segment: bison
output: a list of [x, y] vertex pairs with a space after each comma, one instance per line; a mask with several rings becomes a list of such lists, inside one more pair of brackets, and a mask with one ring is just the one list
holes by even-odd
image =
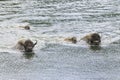
[[30, 30], [30, 26], [26, 25], [28, 26], [24, 26], [24, 29], [29, 30]]
[[70, 38], [65, 38], [64, 41], [66, 41], [74, 43], [74, 44], [77, 43], [77, 38], [75, 37], [68, 37]]
[[101, 42], [101, 36], [97, 33], [92, 33], [87, 35], [80, 40], [82, 40], [86, 41], [89, 45], [94, 46], [99, 46]]
[[30, 26], [29, 25], [21, 26], [23, 25], [17, 27], [27, 30], [30, 30]]
[[16, 49], [27, 52], [32, 52], [33, 50], [33, 49], [37, 43], [37, 40], [34, 44], [30, 39], [25, 39], [27, 40], [23, 39], [21, 40], [19, 40], [15, 46]]

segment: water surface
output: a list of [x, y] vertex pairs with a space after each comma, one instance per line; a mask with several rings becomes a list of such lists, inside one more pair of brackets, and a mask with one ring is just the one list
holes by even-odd
[[[120, 0], [0, 0], [0, 39], [1, 37], [0, 44], [0, 79], [3, 80], [119, 80], [120, 68], [120, 4]], [[75, 36], [78, 40], [85, 35], [93, 32], [97, 32], [101, 35], [102, 39], [101, 49], [96, 50], [90, 49], [88, 45], [81, 41], [76, 44], [69, 43], [64, 41], [63, 38]], [[20, 38], [29, 38], [33, 40], [33, 41], [38, 40], [38, 44], [34, 49], [34, 54], [29, 54], [27, 55], [21, 52], [11, 49], [16, 43]], [[32, 30], [25, 30], [18, 26], [30, 25]]]

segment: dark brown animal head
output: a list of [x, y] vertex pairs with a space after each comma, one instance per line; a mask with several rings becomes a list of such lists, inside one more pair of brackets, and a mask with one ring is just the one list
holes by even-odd
[[101, 37], [100, 36], [98, 33], [93, 33], [91, 36], [90, 41], [89, 39], [89, 44], [92, 45], [96, 45], [96, 46], [100, 45], [101, 41]]
[[29, 27], [28, 25], [24, 27], [26, 30], [30, 30], [30, 25]]
[[23, 45], [25, 49], [25, 52], [32, 52], [34, 47], [37, 43], [37, 40], [34, 44], [31, 40], [26, 40]]
[[72, 43], [77, 43], [77, 41], [76, 37], [72, 37], [71, 39]]

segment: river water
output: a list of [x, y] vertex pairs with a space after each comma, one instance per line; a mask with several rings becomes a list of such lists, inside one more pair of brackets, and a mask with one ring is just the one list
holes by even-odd
[[[120, 42], [120, 0], [0, 0], [0, 80], [120, 80]], [[28, 38], [33, 40], [37, 40], [38, 42], [34, 49], [34, 54], [27, 55], [21, 52], [12, 49], [12, 48], [20, 38]], [[102, 38], [101, 48], [97, 50], [91, 49], [89, 47], [84, 41], [79, 41], [84, 35], [95, 32], [100, 34]], [[76, 36], [79, 42], [76, 44], [69, 43], [62, 40], [67, 37], [71, 37]], [[28, 24], [31, 28], [31, 30], [25, 30], [17, 26], [24, 26]]]

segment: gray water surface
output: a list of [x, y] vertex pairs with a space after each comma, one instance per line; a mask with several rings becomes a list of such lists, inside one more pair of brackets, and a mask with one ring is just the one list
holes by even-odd
[[[0, 57], [0, 80], [120, 80], [120, 36], [120, 0], [0, 0]], [[83, 41], [81, 41], [76, 44], [69, 43], [64, 41], [63, 38], [75, 36], [79, 41], [82, 36], [93, 32], [97, 32], [101, 35], [102, 39], [101, 49], [92, 49]], [[16, 43], [20, 38], [29, 38], [33, 40], [33, 41], [38, 40], [37, 46], [35, 46], [33, 55], [32, 53], [27, 55], [21, 52], [11, 49]], [[24, 30], [18, 26], [24, 26], [26, 25], [30, 25], [32, 30]]]

